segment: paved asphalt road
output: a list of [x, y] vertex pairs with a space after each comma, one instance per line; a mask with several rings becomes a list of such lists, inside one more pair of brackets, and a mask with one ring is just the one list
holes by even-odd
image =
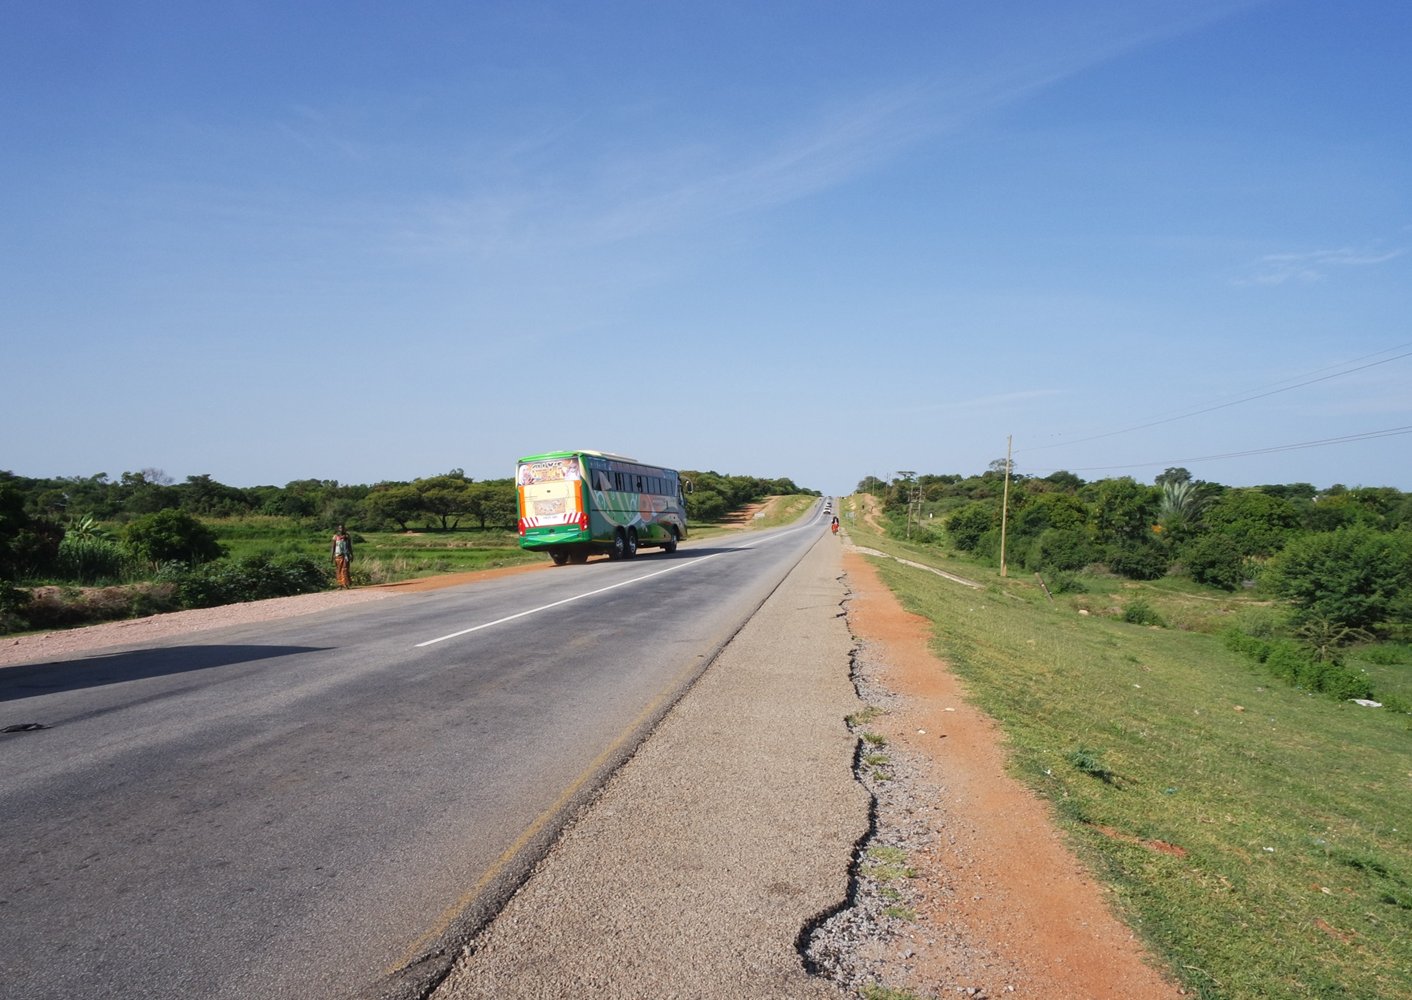
[[295, 619], [200, 633], [195, 639], [51, 663], [0, 668], [0, 720], [18, 715], [51, 728], [0, 737], [0, 980], [5, 998], [312, 998], [409, 994], [444, 968], [457, 943], [493, 916], [576, 807], [585, 802], [824, 533], [826, 521], [816, 515], [800, 525], [616, 562], [595, 562], [389, 599]]
[[862, 708], [852, 682], [854, 639], [841, 613], [847, 598], [840, 543], [826, 537], [813, 547], [587, 809], [580, 812], [520, 891], [473, 942], [431, 1000], [587, 1000], [838, 1000], [856, 995], [806, 970], [801, 951], [808, 932], [847, 903], [850, 861], [870, 826], [870, 796], [853, 774], [858, 744], [845, 719]]

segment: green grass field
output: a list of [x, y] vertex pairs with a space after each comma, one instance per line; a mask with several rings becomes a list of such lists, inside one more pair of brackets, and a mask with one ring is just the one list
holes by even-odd
[[[547, 562], [546, 554], [520, 550], [515, 531], [466, 529], [447, 532], [354, 532], [355, 552], [352, 575], [355, 585], [387, 583], [414, 578]], [[232, 559], [259, 554], [274, 556], [301, 555], [328, 562], [331, 533], [306, 527], [291, 518], [251, 516], [208, 521]], [[800, 495], [777, 498], [766, 506], [763, 517], [749, 519], [740, 525], [690, 524], [688, 537], [693, 540], [792, 523], [817, 501], [816, 497]]]
[[[935, 648], [963, 678], [973, 701], [1000, 722], [1008, 737], [1012, 773], [1048, 800], [1077, 854], [1112, 890], [1124, 917], [1195, 995], [1210, 998], [1412, 998], [1412, 717], [1308, 694], [1271, 680], [1212, 634], [1226, 621], [1263, 610], [1253, 598], [1225, 595], [1178, 582], [1096, 581], [1087, 593], [1046, 598], [1032, 574], [1002, 581], [995, 570], [872, 534], [859, 516], [848, 521], [855, 542], [985, 582], [986, 591], [974, 591], [888, 559], [876, 560], [882, 577], [908, 608], [935, 622]], [[1407, 694], [1412, 665], [1406, 646], [1367, 647], [1349, 662], [1369, 670], [1377, 690]], [[1126, 624], [1115, 611], [1139, 595], [1173, 628]]]
[[[395, 582], [399, 580], [542, 562], [546, 558], [541, 554], [521, 551], [514, 531], [469, 529], [446, 532], [354, 532], [355, 550], [353, 577], [355, 585]], [[283, 555], [302, 555], [325, 561], [330, 560], [330, 533], [305, 528], [290, 519], [275, 517], [247, 517], [209, 522], [221, 543], [227, 547], [233, 559], [256, 554]]]

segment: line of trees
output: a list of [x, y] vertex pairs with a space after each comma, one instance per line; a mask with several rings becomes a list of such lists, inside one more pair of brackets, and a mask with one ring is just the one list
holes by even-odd
[[208, 475], [195, 475], [178, 484], [158, 469], [146, 469], [111, 479], [105, 472], [96, 475], [35, 479], [0, 470], [0, 489], [19, 494], [30, 517], [65, 524], [88, 516], [101, 522], [120, 523], [162, 510], [178, 509], [201, 519], [259, 515], [291, 517], [330, 527], [340, 522], [360, 521], [370, 530], [396, 525], [403, 528], [419, 520], [433, 527], [451, 528], [465, 519], [501, 526], [514, 523], [514, 490], [511, 478], [476, 482], [459, 470], [410, 482], [384, 482], [372, 485], [342, 484], [334, 480], [295, 480], [283, 486], [234, 487], [218, 482]]
[[[1230, 591], [1259, 580], [1277, 596], [1290, 600], [1303, 620], [1321, 620], [1343, 628], [1368, 629], [1389, 622], [1406, 623], [1412, 615], [1412, 496], [1393, 488], [1333, 486], [1322, 491], [1307, 483], [1239, 488], [1195, 480], [1185, 468], [1169, 468], [1150, 485], [1126, 477], [1087, 482], [1065, 470], [1042, 478], [1011, 475], [1005, 523], [1006, 562], [1030, 571], [1066, 574], [1097, 564], [1124, 577], [1149, 580], [1170, 574], [1185, 574], [1202, 584]], [[872, 476], [859, 483], [858, 491], [876, 494], [917, 541], [945, 544], [995, 565], [1000, 557], [1005, 461], [1001, 458], [980, 476], [902, 474], [887, 483]]]
[[770, 496], [799, 495], [819, 495], [818, 491], [799, 487], [789, 478], [770, 479], [743, 475], [723, 475], [713, 471], [681, 471], [681, 477], [692, 484], [692, 491], [687, 496], [688, 521], [711, 523], [720, 520], [732, 512]]
[[[153, 566], [173, 562], [193, 565], [218, 559], [222, 552], [204, 521], [255, 515], [289, 518], [320, 531], [343, 523], [362, 531], [514, 530], [519, 510], [513, 478], [476, 481], [459, 469], [406, 482], [349, 485], [330, 480], [295, 480], [283, 486], [234, 487], [218, 482], [209, 475], [194, 475], [179, 483], [156, 468], [111, 477], [102, 473], [88, 477], [28, 478], [0, 470], [0, 581], [47, 579], [79, 583], [118, 578], [117, 564], [129, 557]], [[682, 475], [696, 487], [687, 497], [688, 518], [699, 523], [719, 520], [730, 512], [769, 495], [809, 493], [788, 479], [685, 471]]]
[[[0, 632], [68, 626], [137, 615], [318, 591], [330, 585], [328, 560], [275, 549], [238, 557], [229, 556], [211, 523], [226, 519], [265, 516], [295, 523], [298, 534], [324, 532], [341, 523], [359, 532], [422, 530], [436, 532], [467, 530], [513, 531], [519, 512], [512, 478], [476, 482], [459, 470], [405, 482], [348, 485], [329, 480], [298, 480], [282, 486], [232, 487], [200, 474], [178, 483], [154, 468], [110, 478], [106, 475], [37, 479], [0, 471]], [[687, 499], [689, 519], [709, 522], [771, 494], [806, 492], [789, 480], [711, 473], [684, 472], [698, 487]]]

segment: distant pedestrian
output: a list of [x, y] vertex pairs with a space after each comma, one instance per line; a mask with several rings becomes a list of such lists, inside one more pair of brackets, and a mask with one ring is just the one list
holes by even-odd
[[351, 563], [353, 555], [352, 544], [344, 526], [340, 523], [333, 537], [332, 554], [335, 568], [337, 585], [342, 589], [349, 589], [351, 585]]

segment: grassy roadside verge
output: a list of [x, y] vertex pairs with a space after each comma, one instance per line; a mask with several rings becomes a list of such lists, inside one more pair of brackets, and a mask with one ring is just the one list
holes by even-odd
[[[958, 573], [988, 585], [978, 592], [888, 559], [876, 560], [882, 578], [908, 608], [935, 623], [934, 646], [964, 680], [972, 699], [1005, 728], [1012, 772], [1051, 803], [1058, 823], [1083, 861], [1108, 886], [1125, 918], [1195, 995], [1212, 998], [1408, 997], [1412, 986], [1412, 718], [1318, 697], [1272, 682], [1212, 635], [1196, 630], [1205, 619], [1246, 613], [1239, 596], [1224, 602], [1168, 582], [1046, 598], [1033, 577], [1001, 581], [996, 572], [876, 535], [861, 516], [845, 519], [856, 543]], [[1132, 625], [1104, 612], [1138, 594], [1186, 629]]]
[[[355, 585], [381, 584], [437, 575], [461, 573], [520, 565], [533, 565], [548, 561], [544, 553], [521, 550], [514, 531], [469, 529], [446, 532], [357, 532], [353, 576]], [[271, 556], [305, 556], [324, 563], [330, 559], [327, 533], [307, 530], [284, 518], [247, 517], [210, 521], [219, 541], [228, 548], [232, 560], [259, 554]], [[811, 495], [769, 497], [757, 508], [725, 524], [690, 524], [689, 539], [696, 540], [785, 525], [799, 519], [818, 499]]]
[[[521, 551], [514, 531], [473, 529], [444, 532], [356, 532], [353, 577], [355, 585], [378, 584], [429, 576], [537, 563], [544, 560], [543, 554]], [[305, 556], [326, 564], [330, 558], [327, 532], [306, 530], [282, 518], [249, 517], [210, 522], [220, 542], [227, 547], [233, 560], [257, 554], [280, 556]]]

